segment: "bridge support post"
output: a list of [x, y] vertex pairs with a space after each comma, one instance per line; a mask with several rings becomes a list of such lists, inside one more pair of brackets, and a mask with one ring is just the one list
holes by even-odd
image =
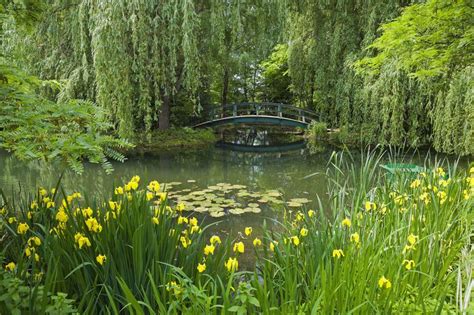
[[233, 115], [234, 117], [237, 116], [237, 105], [235, 104], [233, 104]]
[[302, 110], [298, 110], [299, 116], [300, 116], [300, 120], [303, 122], [306, 122], [305, 115], [304, 117], [304, 112]]
[[278, 114], [279, 115], [277, 116], [282, 117], [282, 111], [281, 104], [278, 104], [278, 110], [277, 108]]

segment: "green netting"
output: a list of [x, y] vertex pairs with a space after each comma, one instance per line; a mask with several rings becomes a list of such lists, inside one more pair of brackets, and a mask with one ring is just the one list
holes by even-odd
[[383, 164], [379, 166], [392, 174], [394, 174], [398, 172], [407, 173], [419, 173], [425, 170], [424, 169], [424, 168], [414, 164], [408, 164], [394, 163], [391, 163], [387, 164]]

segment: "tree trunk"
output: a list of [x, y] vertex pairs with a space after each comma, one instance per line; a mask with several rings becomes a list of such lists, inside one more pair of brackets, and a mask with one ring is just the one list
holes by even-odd
[[227, 103], [228, 92], [229, 80], [229, 73], [228, 68], [225, 68], [224, 71], [223, 82], [223, 86], [221, 102], [222, 106], [222, 116], [224, 116], [224, 107]]
[[158, 123], [159, 130], [165, 130], [169, 129], [170, 121], [170, 98], [168, 95], [164, 95], [162, 99], [161, 110], [159, 117], [159, 125]]

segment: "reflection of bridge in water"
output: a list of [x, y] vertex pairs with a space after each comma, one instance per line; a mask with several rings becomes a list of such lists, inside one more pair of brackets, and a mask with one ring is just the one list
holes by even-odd
[[232, 143], [220, 142], [217, 145], [218, 148], [220, 148], [233, 151], [255, 153], [279, 153], [297, 150], [306, 149], [306, 142], [303, 140], [299, 141], [286, 144], [272, 145], [252, 145]]
[[319, 121], [319, 117], [315, 112], [290, 105], [278, 103], [237, 103], [227, 105], [213, 109], [210, 113], [209, 120], [194, 126], [194, 128], [207, 127], [216, 127], [226, 125], [267, 125], [287, 127], [294, 127], [307, 128], [312, 121]]

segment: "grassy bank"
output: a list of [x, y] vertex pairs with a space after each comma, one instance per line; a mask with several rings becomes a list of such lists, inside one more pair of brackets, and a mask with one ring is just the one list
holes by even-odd
[[211, 129], [174, 128], [161, 131], [154, 131], [149, 137], [145, 136], [141, 136], [134, 140], [136, 147], [128, 153], [130, 154], [152, 154], [165, 151], [201, 149], [204, 147], [212, 145], [217, 141], [217, 137]]
[[[426, 313], [472, 311], [466, 286], [471, 280], [474, 191], [474, 168], [467, 173], [452, 166], [442, 167], [435, 165], [415, 177], [397, 176], [388, 179], [377, 167], [381, 156], [370, 155], [357, 162], [341, 155], [334, 155], [326, 174], [331, 180], [328, 190], [331, 202], [330, 209], [302, 209], [287, 213], [276, 231], [266, 227], [264, 236], [255, 236], [249, 228], [236, 235], [209, 235], [190, 210], [168, 203], [166, 194], [158, 182], [144, 183], [136, 176], [118, 188], [106, 200], [92, 199], [77, 192], [66, 196], [59, 187], [44, 189], [0, 202], [1, 244], [4, 270], [2, 274], [19, 279], [28, 285], [30, 300], [41, 292], [66, 292], [75, 308], [84, 313], [137, 313], [231, 314], [262, 313], [266, 314], [329, 313]], [[238, 266], [239, 256], [250, 250], [256, 256], [255, 267], [247, 271]], [[41, 312], [42, 303], [29, 303], [21, 308], [26, 312]], [[0, 313], [10, 313], [7, 304], [0, 299]], [[362, 163], [356, 172], [353, 163]]]

